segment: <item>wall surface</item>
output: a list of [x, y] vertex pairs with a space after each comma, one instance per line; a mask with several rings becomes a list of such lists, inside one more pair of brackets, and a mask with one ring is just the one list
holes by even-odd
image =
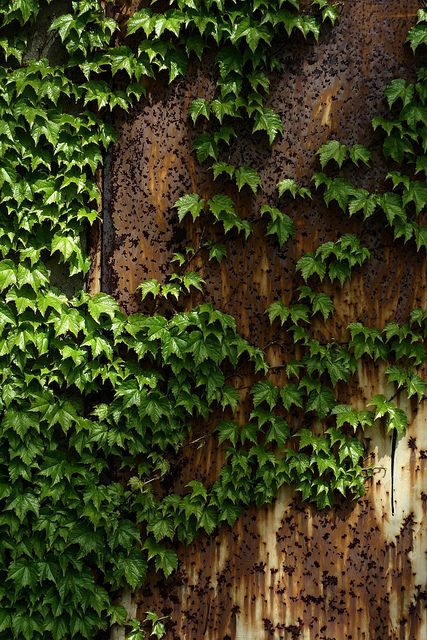
[[[417, 410], [408, 403], [400, 405], [410, 414], [409, 432], [397, 443], [392, 474], [390, 437], [378, 428], [367, 434], [368, 462], [378, 467], [362, 499], [322, 513], [299, 503], [290, 489], [283, 489], [274, 504], [262, 510], [249, 509], [232, 528], [225, 527], [216, 535], [179, 550], [181, 568], [167, 581], [154, 578], [144, 591], [131, 596], [141, 618], [147, 609], [170, 615], [167, 640], [294, 640], [420, 640], [427, 638], [426, 539], [427, 488], [421, 477], [427, 463], [427, 402]], [[275, 204], [275, 184], [281, 179], [292, 176], [307, 184], [316, 167], [315, 150], [330, 137], [367, 144], [375, 151], [381, 138], [369, 128], [372, 116], [385, 113], [383, 89], [390, 78], [415, 76], [415, 63], [404, 41], [419, 6], [417, 0], [345, 0], [339, 25], [322, 33], [319, 46], [301, 42], [279, 49], [285, 71], [271, 79], [271, 106], [281, 115], [285, 131], [271, 151], [256, 135], [252, 140], [243, 126], [229, 162], [236, 164], [250, 164], [259, 170], [269, 203]], [[171, 254], [186, 243], [172, 206], [177, 198], [190, 190], [206, 197], [225, 189], [198, 166], [190, 148], [193, 134], [186, 116], [191, 99], [213, 95], [212, 65], [208, 60], [180, 81], [153, 87], [143, 105], [118, 124], [120, 134], [106, 171], [102, 266], [102, 289], [112, 293], [129, 312], [140, 308], [135, 288], [143, 278], [160, 277], [169, 272]], [[372, 259], [340, 290], [328, 284], [323, 287], [333, 298], [337, 310], [327, 325], [315, 324], [316, 337], [344, 339], [346, 326], [354, 321], [381, 328], [390, 320], [404, 321], [413, 307], [427, 305], [427, 281], [425, 254], [394, 240], [379, 216], [365, 225], [358, 216], [348, 221], [338, 209], [326, 209], [320, 198], [288, 209], [297, 227], [296, 237], [279, 252], [258, 221], [248, 242], [233, 236], [228, 240], [229, 258], [219, 267], [196, 262], [207, 282], [209, 296], [219, 308], [236, 316], [241, 333], [256, 345], [266, 346], [275, 336], [264, 316], [265, 307], [278, 297], [288, 303], [294, 289], [302, 283], [294, 278], [295, 263], [302, 253], [346, 232], [356, 233], [371, 251]], [[208, 482], [215, 477], [222, 462], [210, 424], [194, 429], [193, 438], [203, 435], [201, 448], [187, 447], [175, 462], [176, 492], [194, 476]], [[362, 407], [374, 393], [390, 394], [382, 367], [363, 362], [354, 381], [341, 390], [340, 400]], [[360, 169], [350, 179], [369, 188], [381, 183], [388, 169], [376, 159], [372, 169]], [[225, 188], [236, 199], [241, 217], [252, 217], [260, 203]], [[288, 356], [288, 346], [271, 345], [266, 352], [271, 366], [284, 362]], [[245, 387], [251, 383], [249, 375], [239, 379], [244, 404]], [[196, 241], [202, 230], [196, 226], [187, 229]], [[210, 236], [222, 237], [216, 230], [209, 229]]]

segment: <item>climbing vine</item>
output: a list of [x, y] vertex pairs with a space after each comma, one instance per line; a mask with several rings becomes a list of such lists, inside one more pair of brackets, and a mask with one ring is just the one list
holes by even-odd
[[[369, 471], [363, 468], [363, 431], [380, 421], [400, 438], [407, 425], [407, 417], [392, 398], [376, 394], [363, 411], [338, 402], [337, 384], [350, 381], [361, 357], [387, 363], [386, 378], [409, 397], [424, 399], [426, 386], [420, 371], [426, 355], [427, 311], [414, 308], [406, 323], [374, 328], [356, 322], [348, 326], [348, 343], [321, 343], [311, 335], [312, 318], [327, 320], [334, 312], [334, 300], [318, 286], [326, 278], [340, 286], [371, 257], [354, 234], [346, 234], [299, 257], [295, 270], [302, 283], [289, 305], [277, 299], [265, 310], [278, 335], [290, 335], [300, 354], [284, 364], [286, 383], [279, 387], [269, 378], [270, 368], [264, 352], [239, 336], [234, 319], [205, 302], [191, 309], [174, 305], [194, 289], [204, 292], [203, 278], [189, 267], [194, 254], [204, 252], [207, 260], [226, 260], [228, 233], [252, 234], [252, 223], [240, 217], [231, 196], [219, 192], [207, 201], [198, 194], [183, 194], [175, 204], [178, 220], [205, 218], [222, 229], [224, 244], [206, 238], [174, 256], [170, 275], [164, 281], [146, 280], [139, 287], [147, 312], [126, 316], [106, 293], [90, 295], [81, 284], [90, 267], [83, 237], [99, 216], [100, 197], [96, 173], [116, 135], [108, 117], [113, 108], [126, 110], [144, 96], [151, 82], [166, 74], [170, 83], [186, 72], [188, 64], [215, 50], [216, 94], [194, 98], [188, 111], [198, 133], [193, 147], [199, 161], [209, 166], [214, 178], [234, 182], [237, 189], [263, 193], [262, 179], [252, 167], [230, 165], [227, 153], [236, 136], [236, 121], [250, 122], [253, 135], [266, 137], [271, 145], [282, 132], [281, 118], [268, 106], [269, 72], [281, 70], [276, 49], [299, 32], [304, 38], [317, 40], [323, 23], [335, 24], [340, 3], [318, 0], [301, 9], [299, 0], [169, 0], [162, 9], [144, 7], [125, 22], [116, 15], [114, 3], [86, 0], [71, 2], [17, 0], [1, 2], [0, 203], [0, 355], [1, 361], [0, 514], [0, 638], [94, 638], [113, 623], [129, 623], [131, 639], [164, 635], [164, 623], [152, 612], [143, 623], [126, 620], [126, 610], [115, 602], [123, 587], [139, 588], [153, 568], [168, 576], [178, 565], [173, 542], [191, 542], [201, 530], [211, 534], [223, 521], [232, 525], [246, 505], [271, 502], [282, 485], [289, 484], [320, 509], [331, 505], [338, 496], [360, 497]], [[351, 184], [339, 174], [344, 162], [371, 164], [370, 151], [359, 144], [349, 148], [334, 139], [318, 150], [322, 170], [313, 178], [327, 205], [335, 202], [346, 216], [370, 217], [379, 211], [397, 241], [406, 241], [419, 251], [427, 249], [427, 230], [422, 218], [427, 200], [426, 175], [427, 96], [425, 71], [420, 69], [416, 83], [394, 80], [385, 91], [391, 118], [374, 118], [373, 127], [383, 132], [383, 154], [392, 164], [386, 188], [374, 193]], [[212, 487], [193, 479], [182, 495], [166, 492], [173, 459], [184, 446], [190, 446], [193, 424], [224, 413], [217, 426], [218, 442], [227, 446], [225, 463]], [[258, 212], [267, 234], [274, 236], [280, 248], [295, 235], [294, 220], [282, 210], [286, 199], [311, 198], [311, 189], [286, 176], [278, 184], [277, 206], [265, 203]], [[252, 410], [244, 426], [232, 418], [241, 400], [230, 373], [242, 365], [253, 367], [259, 378], [250, 390]], [[413, 50], [427, 43], [427, 12], [422, 8], [408, 38]], [[61, 291], [54, 279], [58, 261], [62, 263], [75, 293]]]

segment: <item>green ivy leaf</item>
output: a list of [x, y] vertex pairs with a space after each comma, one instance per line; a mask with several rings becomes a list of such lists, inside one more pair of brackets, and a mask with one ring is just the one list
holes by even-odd
[[35, 494], [29, 491], [27, 492], [19, 493], [14, 499], [7, 503], [5, 510], [11, 510], [15, 513], [19, 520], [21, 524], [22, 524], [28, 513], [31, 512], [35, 514], [38, 518], [39, 512], [39, 500]]
[[257, 110], [254, 119], [254, 124], [252, 132], [254, 133], [258, 131], [265, 131], [268, 136], [270, 144], [273, 144], [276, 136], [283, 133], [283, 128], [279, 115], [272, 110], [267, 108]]
[[408, 423], [408, 419], [406, 414], [403, 410], [398, 408], [392, 401], [387, 401], [384, 395], [378, 394], [373, 396], [369, 404], [375, 408], [374, 417], [375, 420], [379, 418], [386, 417], [386, 427], [389, 432], [395, 429], [398, 437], [401, 437], [405, 433]]
[[408, 83], [408, 84], [402, 79], [393, 79], [387, 86], [384, 92], [384, 94], [387, 99], [389, 108], [391, 109], [397, 100], [401, 100], [404, 108], [408, 103], [410, 103], [413, 97], [414, 89], [412, 84]]
[[202, 278], [200, 274], [193, 272], [186, 272], [182, 278], [183, 285], [185, 289], [189, 292], [191, 287], [198, 289], [199, 291], [203, 291], [203, 285], [205, 281]]
[[119, 314], [119, 307], [117, 303], [112, 296], [102, 293], [98, 293], [88, 299], [88, 308], [89, 312], [93, 319], [98, 322], [102, 314], [106, 315], [112, 320], [118, 312]]
[[221, 392], [221, 405], [224, 410], [229, 405], [234, 413], [240, 401], [240, 396], [238, 391], [233, 387], [225, 385]]
[[38, 572], [34, 562], [28, 558], [18, 558], [9, 564], [8, 574], [8, 578], [16, 583], [18, 592], [24, 587], [28, 586], [35, 590], [36, 588], [38, 580]]
[[325, 321], [333, 313], [334, 309], [334, 304], [331, 298], [327, 294], [323, 293], [318, 293], [313, 295], [312, 302], [313, 314], [317, 313], [321, 313]]
[[391, 134], [385, 140], [383, 146], [383, 152], [386, 158], [390, 158], [401, 165], [404, 162], [405, 154], [413, 155], [414, 152], [411, 144], [406, 140], [402, 138], [400, 134], [395, 135]]
[[177, 209], [179, 222], [181, 222], [185, 216], [189, 213], [191, 214], [193, 221], [194, 221], [199, 217], [203, 210], [205, 202], [198, 194], [195, 193], [191, 194], [187, 194], [179, 198], [173, 206]]
[[277, 185], [278, 192], [280, 198], [285, 192], [290, 192], [294, 199], [298, 193], [298, 185], [294, 179], [288, 179], [281, 180]]
[[147, 570], [147, 563], [141, 553], [132, 550], [128, 557], [120, 557], [120, 569], [123, 573], [126, 579], [126, 582], [134, 589], [141, 586], [143, 584]]
[[53, 21], [50, 26], [49, 31], [57, 30], [62, 42], [67, 38], [75, 24], [75, 20], [73, 14], [65, 14], [60, 16]]
[[331, 412], [332, 414], [337, 416], [337, 427], [341, 427], [348, 423], [355, 432], [358, 427], [372, 426], [374, 417], [372, 412], [365, 410], [360, 411], [355, 409], [348, 405], [336, 405]]
[[426, 45], [427, 43], [427, 24], [423, 23], [415, 25], [411, 28], [408, 34], [407, 38], [407, 42], [409, 42], [411, 46], [413, 53], [415, 53], [416, 49], [423, 44]]
[[408, 186], [404, 191], [402, 198], [402, 203], [405, 208], [409, 203], [413, 203], [415, 206], [416, 213], [418, 216], [425, 207], [427, 203], [427, 186], [423, 182], [419, 181], [409, 181]]
[[0, 327], [3, 328], [6, 324], [10, 324], [15, 325], [16, 323], [15, 317], [12, 312], [10, 308], [5, 303], [1, 302], [0, 303]]
[[148, 553], [148, 559], [150, 560], [154, 558], [156, 570], [161, 570], [166, 578], [178, 567], [178, 559], [176, 553], [170, 549], [162, 547], [150, 538], [147, 538], [144, 544], [144, 549], [146, 549]]
[[402, 199], [400, 195], [393, 193], [385, 193], [379, 198], [379, 203], [381, 207], [385, 213], [388, 221], [390, 225], [393, 225], [395, 219], [404, 217], [405, 213], [403, 208]]
[[335, 397], [329, 388], [323, 386], [317, 390], [312, 390], [309, 394], [306, 407], [307, 411], [314, 411], [319, 417], [321, 419], [325, 418], [332, 410], [336, 403]]
[[276, 318], [280, 318], [281, 326], [286, 322], [290, 314], [289, 306], [288, 308], [282, 301], [275, 301], [266, 309], [266, 313], [268, 313], [270, 324], [272, 324]]
[[397, 434], [398, 438], [402, 437], [405, 433], [408, 425], [408, 418], [406, 414], [403, 410], [396, 407], [390, 407], [388, 410], [388, 414], [386, 422], [386, 427], [389, 432], [395, 429]]
[[355, 189], [352, 197], [348, 205], [348, 208], [350, 216], [362, 210], [365, 219], [371, 217], [374, 213], [378, 204], [381, 202], [381, 197], [376, 194], [372, 194], [364, 189]]
[[364, 450], [363, 446], [357, 439], [353, 438], [346, 438], [340, 445], [338, 452], [339, 461], [341, 464], [344, 460], [349, 459], [353, 465], [357, 465], [364, 457]]
[[335, 178], [330, 181], [330, 185], [328, 186], [324, 195], [325, 204], [329, 205], [331, 202], [336, 201], [339, 207], [344, 211], [346, 210], [348, 204], [349, 198], [355, 194], [355, 190], [353, 186], [345, 180], [341, 178]]
[[221, 421], [218, 426], [217, 430], [219, 434], [218, 439], [220, 445], [227, 440], [231, 442], [234, 447], [237, 442], [239, 434], [238, 431], [238, 427], [236, 423], [232, 421]]
[[271, 411], [277, 403], [279, 393], [279, 389], [268, 380], [262, 380], [252, 385], [251, 393], [253, 400], [254, 407], [258, 407], [261, 403], [265, 402], [269, 407]]
[[222, 123], [225, 116], [229, 116], [237, 118], [241, 116], [238, 112], [238, 106], [235, 100], [222, 100], [214, 99], [210, 104], [210, 108], [212, 112], [219, 122]]
[[419, 251], [423, 247], [426, 251], [427, 249], [427, 226], [416, 225], [414, 229], [415, 238], [416, 242], [417, 250]]
[[261, 179], [259, 175], [255, 170], [250, 167], [245, 166], [241, 166], [235, 170], [235, 177], [239, 192], [245, 184], [250, 187], [253, 193], [256, 193], [258, 189], [261, 185]]
[[2, 260], [0, 263], [0, 291], [3, 291], [7, 288], [17, 283], [17, 277], [15, 264], [10, 260]]
[[178, 76], [184, 76], [187, 70], [188, 62], [187, 58], [183, 52], [178, 50], [169, 50], [165, 58], [164, 64], [167, 69], [169, 73], [169, 83], [173, 82]]
[[264, 40], [268, 44], [270, 43], [271, 37], [270, 31], [266, 25], [254, 26], [249, 17], [243, 17], [241, 21], [235, 24], [231, 35], [230, 40], [233, 44], [244, 38], [249, 46], [250, 50], [255, 54], [260, 40]]
[[215, 180], [221, 175], [224, 173], [230, 177], [231, 179], [235, 173], [235, 169], [234, 165], [231, 165], [224, 162], [217, 162], [212, 165], [212, 169], [214, 174], [214, 178]]
[[227, 254], [227, 251], [224, 245], [220, 244], [213, 244], [209, 245], [209, 260], [215, 259], [219, 264]]
[[316, 274], [319, 278], [322, 281], [326, 274], [326, 266], [323, 261], [314, 255], [314, 253], [305, 253], [297, 262], [296, 268], [300, 272], [305, 282], [312, 276]]
[[141, 297], [143, 301], [150, 293], [155, 297], [159, 296], [160, 291], [160, 284], [157, 280], [153, 279], [149, 279], [142, 282], [138, 286], [138, 288], [141, 292]]
[[190, 105], [188, 111], [195, 125], [200, 116], [204, 116], [208, 121], [210, 112], [210, 104], [208, 100], [202, 98], [198, 98], [193, 100]]
[[338, 165], [341, 168], [343, 164], [347, 157], [347, 147], [343, 144], [336, 140], [330, 140], [319, 148], [319, 150], [315, 153], [319, 156], [322, 169], [333, 159]]
[[295, 199], [297, 195], [304, 198], [308, 196], [311, 198], [311, 194], [310, 190], [306, 187], [299, 187], [295, 180], [287, 178], [279, 182], [277, 185], [278, 192], [280, 198], [284, 193], [289, 192]]
[[426, 394], [426, 390], [427, 386], [426, 382], [418, 375], [414, 372], [410, 372], [407, 374], [406, 385], [407, 393], [409, 398], [416, 394], [419, 404]]
[[311, 447], [313, 451], [317, 453], [322, 451], [327, 454], [329, 454], [330, 448], [329, 444], [326, 438], [322, 436], [317, 435], [308, 429], [302, 429], [293, 436], [299, 438], [300, 444], [300, 449], [307, 447]]
[[267, 214], [271, 218], [267, 225], [267, 235], [275, 235], [281, 248], [287, 240], [295, 234], [295, 225], [291, 218], [277, 209], [268, 205], [263, 205], [261, 208], [261, 214], [263, 215]]
[[288, 423], [282, 418], [277, 416], [273, 416], [270, 421], [271, 426], [269, 430], [265, 439], [266, 444], [273, 442], [280, 446], [284, 446], [290, 434], [290, 429]]
[[309, 314], [310, 310], [308, 306], [303, 304], [295, 304], [290, 307], [289, 312], [290, 310], [290, 316], [292, 323], [297, 324], [301, 321], [308, 323], [309, 321]]
[[70, 235], [63, 236], [61, 235], [55, 235], [52, 240], [51, 247], [51, 253], [59, 252], [62, 257], [64, 262], [68, 262], [73, 254], [80, 254], [81, 252], [80, 243], [78, 239]]
[[213, 134], [206, 133], [198, 136], [193, 144], [193, 148], [196, 152], [198, 160], [201, 164], [211, 157], [216, 162], [218, 158], [218, 145], [213, 135]]
[[172, 539], [174, 534], [174, 527], [172, 521], [161, 515], [158, 518], [158, 519], [150, 521], [147, 527], [147, 531], [152, 534], [156, 542], [158, 542], [165, 538]]
[[222, 194], [218, 194], [208, 201], [208, 205], [215, 218], [222, 223], [226, 233], [235, 227], [239, 231], [244, 231], [246, 239], [251, 231], [251, 226], [249, 222], [240, 218], [236, 212], [233, 200], [229, 197]]
[[327, 19], [331, 22], [332, 26], [334, 26], [339, 17], [339, 3], [330, 4], [326, 1], [321, 0], [321, 3], [317, 2], [317, 4], [321, 5], [322, 11], [322, 20], [324, 23]]
[[282, 387], [280, 391], [280, 396], [284, 407], [287, 411], [294, 405], [300, 408], [304, 407], [303, 406], [303, 401], [304, 395], [302, 390], [298, 388], [298, 385], [291, 383], [289, 383]]
[[359, 161], [363, 163], [368, 167], [371, 160], [371, 155], [369, 150], [364, 146], [360, 144], [355, 144], [349, 148], [349, 156], [351, 160], [354, 164], [358, 165]]

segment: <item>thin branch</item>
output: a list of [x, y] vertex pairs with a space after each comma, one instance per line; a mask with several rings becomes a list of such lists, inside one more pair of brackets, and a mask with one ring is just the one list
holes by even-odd
[[188, 266], [196, 256], [200, 253], [203, 248], [203, 246], [202, 242], [204, 238], [206, 230], [206, 226], [204, 226], [201, 231], [199, 242], [198, 246], [194, 253], [179, 267], [180, 272], [182, 273]]

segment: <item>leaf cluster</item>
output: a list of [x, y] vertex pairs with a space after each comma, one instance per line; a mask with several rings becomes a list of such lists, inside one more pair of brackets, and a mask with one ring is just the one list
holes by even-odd
[[[94, 637], [113, 623], [128, 624], [132, 640], [164, 635], [165, 625], [155, 613], [148, 613], [143, 625], [127, 618], [123, 608], [112, 603], [120, 589], [142, 587], [149, 570], [169, 575], [177, 568], [176, 542], [190, 543], [200, 531], [210, 534], [223, 522], [233, 524], [245, 505], [271, 502], [283, 484], [290, 484], [320, 509], [331, 505], [338, 496], [355, 497], [363, 493], [361, 430], [383, 419], [388, 430], [402, 436], [408, 419], [393, 401], [375, 394], [368, 411], [338, 404], [336, 385], [351, 379], [358, 359], [366, 354], [387, 361], [387, 380], [422, 401], [427, 387], [417, 368], [424, 362], [427, 313], [416, 308], [405, 325], [390, 323], [382, 331], [351, 324], [349, 345], [313, 340], [309, 330], [314, 317], [327, 320], [334, 309], [331, 297], [304, 284], [289, 305], [277, 300], [267, 309], [271, 323], [279, 319], [301, 354], [284, 366], [288, 381], [279, 388], [263, 375], [268, 369], [263, 352], [238, 335], [235, 320], [205, 302], [189, 310], [163, 315], [138, 313], [127, 317], [110, 296], [79, 291], [68, 296], [55, 287], [51, 271], [62, 261], [69, 276], [83, 278], [90, 267], [82, 236], [99, 217], [100, 195], [96, 178], [105, 151], [116, 137], [106, 115], [115, 108], [126, 110], [145, 93], [145, 82], [165, 72], [171, 81], [184, 74], [190, 61], [215, 46], [216, 89], [212, 99], [197, 97], [188, 108], [194, 124], [203, 126], [193, 145], [200, 162], [209, 162], [215, 178], [226, 176], [240, 189], [257, 194], [262, 190], [261, 175], [250, 166], [230, 164], [229, 155], [241, 120], [257, 138], [273, 143], [283, 132], [281, 117], [268, 104], [270, 74], [281, 67], [274, 50], [295, 33], [317, 40], [322, 22], [337, 20], [337, 3], [315, 0], [313, 12], [300, 9], [298, 0], [192, 1], [170, 0], [158, 8], [142, 8], [120, 27], [97, 0], [74, 0], [51, 22], [49, 34], [64, 48], [57, 61], [25, 58], [34, 22], [49, 1], [18, 0], [1, 4], [0, 189], [0, 534], [2, 541], [0, 560], [0, 637], [30, 640]], [[396, 237], [415, 238], [418, 249], [426, 246], [425, 228], [417, 221], [425, 209], [427, 191], [416, 175], [425, 173], [426, 75], [421, 69], [414, 84], [395, 79], [385, 93], [394, 118], [372, 123], [385, 134], [383, 152], [393, 165], [388, 177], [394, 188], [377, 194], [358, 189], [341, 178], [317, 174], [327, 205], [334, 201], [350, 216], [362, 211], [365, 218], [382, 209]], [[218, 426], [219, 443], [227, 445], [226, 461], [211, 487], [192, 479], [180, 495], [162, 490], [173, 479], [175, 460], [191, 441], [193, 429], [220, 413], [226, 418]], [[314, 275], [343, 283], [370, 255], [355, 236], [347, 234], [301, 257], [296, 267], [305, 282]], [[175, 205], [179, 221], [210, 215], [224, 230], [250, 235], [251, 222], [238, 216], [233, 198], [220, 193], [207, 200], [194, 193], [182, 196]], [[185, 268], [198, 249], [173, 256], [182, 269], [161, 282], [148, 280], [140, 284], [141, 298], [175, 298], [204, 286], [199, 274]], [[240, 426], [233, 418], [241, 399], [229, 373], [243, 362], [250, 363], [261, 377], [251, 389], [252, 410], [247, 424]], [[319, 152], [322, 167], [370, 161], [367, 148], [330, 141]], [[281, 248], [295, 233], [294, 221], [278, 208], [263, 204], [267, 235], [275, 235]], [[277, 185], [279, 197], [311, 197], [311, 191], [288, 177]], [[425, 11], [407, 37], [414, 49], [424, 43]], [[227, 252], [224, 246], [208, 240], [202, 245], [218, 263]]]
[[369, 259], [370, 255], [369, 250], [361, 245], [359, 239], [353, 234], [343, 234], [336, 242], [331, 241], [321, 244], [315, 251], [304, 254], [297, 262], [297, 269], [306, 283], [309, 278], [315, 275], [322, 281], [326, 275], [332, 283], [337, 279], [342, 286], [346, 279], [350, 278], [353, 270], [356, 266], [360, 266]]

